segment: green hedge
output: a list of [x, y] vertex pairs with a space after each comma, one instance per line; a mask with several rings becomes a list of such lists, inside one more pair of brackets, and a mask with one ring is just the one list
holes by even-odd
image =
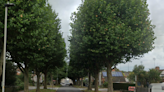
[[[135, 86], [135, 84], [129, 83], [113, 83], [113, 86], [114, 90], [128, 90], [128, 87], [131, 86]], [[103, 85], [103, 87], [107, 87], [108, 85], [108, 83], [106, 81]]]
[[135, 86], [135, 84], [129, 83], [113, 83], [113, 86], [114, 90], [128, 90], [128, 87], [131, 86]]

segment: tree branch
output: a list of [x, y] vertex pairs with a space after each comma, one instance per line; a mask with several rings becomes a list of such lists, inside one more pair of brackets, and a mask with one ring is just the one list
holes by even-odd
[[16, 62], [18, 66], [22, 73], [24, 73], [24, 69], [20, 63]]

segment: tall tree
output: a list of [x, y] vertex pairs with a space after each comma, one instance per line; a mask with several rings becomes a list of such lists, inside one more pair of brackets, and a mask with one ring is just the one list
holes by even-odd
[[87, 48], [92, 54], [93, 55], [97, 54], [101, 59], [101, 63], [104, 63], [107, 68], [108, 88], [108, 92], [113, 92], [113, 88], [111, 71], [111, 67], [118, 64], [119, 63], [124, 63], [128, 62], [131, 58], [142, 56], [143, 54], [148, 52], [152, 50], [153, 48], [152, 43], [153, 45], [154, 38], [155, 40], [153, 29], [154, 29], [154, 25], [152, 25], [150, 19], [148, 18], [149, 14], [149, 11], [147, 7], [148, 6], [146, 0], [92, 0], [86, 0], [78, 7], [78, 12], [73, 14], [72, 21], [73, 22], [72, 26], [72, 30], [76, 31], [76, 36], [80, 38], [80, 37], [83, 39], [78, 42], [80, 46], [83, 46]]
[[[28, 92], [28, 70], [30, 66], [30, 63], [34, 61], [33, 58], [36, 54], [38, 52], [32, 52], [34, 48], [35, 49], [39, 49], [41, 45], [39, 45], [40, 41], [44, 40], [46, 38], [41, 38], [46, 34], [45, 27], [49, 25], [44, 23], [48, 18], [44, 17], [46, 16], [46, 12], [44, 11], [46, 6], [46, 0], [40, 0], [30, 1], [24, 0], [22, 1], [12, 0], [11, 3], [15, 3], [17, 5], [14, 7], [12, 7], [12, 10], [8, 12], [9, 16], [8, 17], [8, 31], [9, 29], [8, 35], [7, 50], [11, 53], [13, 61], [16, 62], [19, 67], [23, 73], [24, 75], [24, 91], [27, 92]], [[42, 59], [42, 58], [43, 57], [39, 58]]]

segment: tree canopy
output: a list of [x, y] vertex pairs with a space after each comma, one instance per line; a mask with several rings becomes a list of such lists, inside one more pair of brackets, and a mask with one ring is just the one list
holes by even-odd
[[[36, 71], [38, 78], [41, 71], [43, 73], [43, 69], [56, 68], [52, 66], [62, 66], [64, 62], [64, 59], [66, 55], [65, 43], [63, 37], [62, 39], [62, 34], [60, 31], [61, 26], [60, 23], [61, 22], [59, 18], [58, 19], [58, 14], [54, 11], [53, 11], [51, 6], [47, 3], [47, 0], [32, 0], [34, 1], [26, 0], [10, 0], [10, 3], [14, 3], [16, 6], [13, 7], [8, 9], [8, 26], [7, 51], [10, 52], [12, 59], [13, 62], [17, 63], [17, 64], [24, 75], [24, 92], [28, 92], [28, 79], [29, 68]], [[3, 45], [3, 31], [3, 26], [1, 26], [0, 29], [0, 45]], [[0, 24], [1, 25], [3, 25], [4, 17], [4, 13], [1, 13]], [[7, 2], [1, 1], [0, 4], [3, 5]], [[37, 92], [39, 92], [39, 85], [37, 85]], [[4, 8], [1, 8], [2, 12], [4, 12]], [[0, 48], [1, 53], [3, 48], [1, 48], [0, 46]], [[2, 58], [0, 60], [2, 64]], [[1, 67], [0, 65], [0, 69], [1, 71]], [[2, 57], [2, 53], [1, 54]]]
[[[153, 44], [155, 37], [154, 38], [154, 33], [153, 29], [156, 26], [152, 25], [150, 18], [149, 20], [149, 11], [147, 7], [148, 6], [146, 0], [91, 0], [86, 0], [78, 7], [77, 12], [73, 12], [71, 19], [72, 21], [71, 26], [72, 38], [75, 38], [71, 40], [75, 42], [74, 47], [76, 47], [77, 54], [73, 54], [83, 60], [85, 56], [90, 56], [90, 60], [85, 62], [94, 61], [95, 70], [97, 68], [96, 63], [98, 63], [98, 67], [104, 66], [100, 64], [104, 64], [107, 68], [108, 82], [108, 92], [113, 92], [113, 89], [111, 75], [111, 67], [118, 64], [119, 63], [124, 63], [128, 62], [131, 58], [134, 58], [139, 57], [153, 49]], [[88, 63], [89, 66], [93, 65], [93, 63]]]

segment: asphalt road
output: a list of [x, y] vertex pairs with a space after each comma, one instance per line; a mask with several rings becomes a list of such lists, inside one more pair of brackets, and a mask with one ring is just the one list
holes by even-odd
[[77, 88], [71, 87], [61, 87], [59, 88], [58, 88], [57, 92], [83, 92]]

